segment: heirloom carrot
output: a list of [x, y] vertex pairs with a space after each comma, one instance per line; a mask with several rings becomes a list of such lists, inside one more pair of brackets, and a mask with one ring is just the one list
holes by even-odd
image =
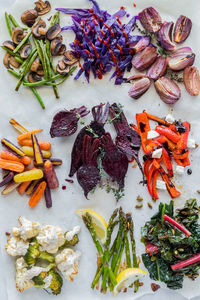
[[17, 162], [20, 162], [25, 165], [29, 165], [31, 163], [31, 159], [27, 156], [25, 156], [21, 158], [17, 157], [16, 155], [11, 152], [7, 150], [2, 150], [0, 154], [0, 157], [5, 160], [9, 160]]
[[28, 187], [32, 181], [29, 181], [21, 183], [18, 187], [18, 193], [21, 195], [23, 195]]
[[18, 162], [12, 161], [1, 159], [0, 160], [0, 168], [12, 171], [17, 172], [19, 173], [24, 171], [24, 165], [22, 163]]
[[35, 191], [31, 197], [29, 201], [29, 206], [32, 207], [36, 206], [40, 200], [43, 195], [46, 188], [46, 182], [44, 181], [42, 181], [39, 185], [37, 189]]
[[19, 141], [23, 140], [24, 139], [30, 138], [32, 134], [37, 133], [42, 131], [42, 129], [38, 129], [30, 131], [29, 131], [18, 136], [17, 139]]
[[17, 182], [23, 182], [35, 180], [40, 179], [43, 177], [43, 171], [40, 169], [36, 169], [37, 168], [27, 171], [24, 172], [16, 175], [14, 177], [14, 181]]
[[28, 130], [26, 129], [14, 119], [10, 119], [9, 121], [12, 126], [20, 133], [22, 134], [28, 132]]
[[[40, 145], [41, 150], [46, 150], [46, 151], [50, 150], [51, 146], [51, 143], [46, 141], [38, 141], [39, 147]], [[31, 139], [26, 139], [18, 141], [19, 145], [24, 146], [34, 147], [33, 146], [33, 144]]]
[[[34, 151], [32, 147], [24, 146], [21, 147], [21, 148], [26, 155], [30, 157], [34, 157]], [[50, 151], [46, 151], [42, 150], [43, 159], [44, 158], [50, 158], [52, 154]]]

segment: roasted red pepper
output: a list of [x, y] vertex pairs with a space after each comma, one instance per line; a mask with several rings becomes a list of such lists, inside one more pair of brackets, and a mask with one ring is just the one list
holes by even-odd
[[191, 234], [191, 232], [186, 229], [184, 225], [180, 224], [173, 219], [167, 215], [164, 215], [164, 221], [167, 222], [168, 222], [172, 225], [176, 227], [186, 234], [188, 236], [192, 235]]
[[147, 159], [144, 163], [144, 172], [146, 179], [147, 177], [149, 172], [149, 168], [152, 162], [152, 159]]
[[165, 165], [168, 171], [168, 175], [170, 178], [173, 177], [173, 170], [172, 166], [171, 159], [167, 151], [163, 146], [162, 148], [162, 158]]
[[149, 170], [149, 172], [147, 178], [147, 187], [150, 195], [153, 197], [152, 189], [151, 184], [153, 178], [153, 174], [156, 169], [153, 163], [152, 164]]
[[162, 177], [166, 184], [167, 188], [167, 189], [169, 193], [172, 198], [176, 198], [176, 197], [180, 196], [180, 192], [176, 189], [174, 185], [171, 181], [166, 173], [162, 167], [160, 165], [159, 171]]
[[146, 113], [144, 111], [143, 113], [137, 114], [136, 113], [136, 117], [138, 129], [141, 139], [142, 146], [143, 150], [146, 154], [148, 153], [146, 149], [147, 143], [148, 145], [147, 138], [147, 134], [149, 130], [150, 132], [150, 127], [148, 118]]
[[159, 172], [157, 169], [156, 172], [155, 170], [153, 174], [152, 189], [152, 194], [154, 199], [159, 199], [157, 191], [157, 189], [156, 185], [157, 179]]
[[183, 122], [182, 124], [186, 129], [186, 131], [185, 132], [181, 134], [181, 137], [177, 145], [177, 149], [182, 150], [184, 150], [187, 146], [188, 137], [190, 129], [190, 124], [187, 122]]
[[164, 120], [151, 114], [147, 113], [146, 113], [149, 119], [154, 121], [160, 124], [167, 126], [171, 125], [170, 124]]
[[178, 142], [181, 138], [181, 136], [180, 136], [170, 129], [166, 127], [161, 126], [157, 126], [155, 129], [158, 133], [163, 135], [167, 137], [170, 140], [175, 143], [179, 143]]

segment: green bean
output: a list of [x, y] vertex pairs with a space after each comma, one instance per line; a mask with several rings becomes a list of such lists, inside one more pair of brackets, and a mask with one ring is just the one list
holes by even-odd
[[57, 23], [59, 24], [60, 23], [60, 19], [59, 15], [60, 17], [60, 12], [56, 12], [52, 18], [51, 22], [50, 23], [50, 27]]
[[13, 51], [4, 46], [1, 46], [1, 48], [8, 52], [11, 56], [14, 56], [17, 61], [22, 64], [24, 62], [22, 58], [21, 58], [19, 54], [14, 54]]
[[[42, 99], [39, 94], [36, 90], [35, 88], [31, 87], [29, 87], [30, 89], [36, 97], [42, 108], [45, 109], [45, 106], [42, 100]], [[8, 72], [15, 76], [15, 77], [20, 79], [21, 75], [22, 74], [17, 73], [16, 71], [9, 69], [8, 68]], [[26, 82], [25, 78], [23, 82], [25, 83], [29, 82], [27, 80]]]
[[44, 79], [47, 80], [48, 76], [47, 70], [46, 67], [44, 60], [43, 54], [41, 50], [40, 46], [37, 40], [33, 37], [33, 40], [37, 50], [39, 57], [43, 67], [44, 73]]
[[24, 45], [29, 38], [32, 33], [31, 29], [26, 35], [22, 41], [20, 42], [14, 50], [14, 51], [12, 52], [17, 53], [20, 48]]
[[61, 80], [57, 83], [51, 83], [47, 82], [46, 85], [48, 85], [57, 86], [61, 84], [68, 78], [69, 78], [70, 75], [74, 72], [77, 67], [75, 66], [71, 69], [70, 69], [68, 73], [64, 76], [62, 80]]
[[[33, 87], [43, 85], [50, 82], [47, 81], [49, 80], [42, 80], [37, 82], [31, 83], [28, 82], [23, 84], [26, 86]], [[51, 78], [52, 81], [59, 79], [64, 76], [61, 75], [59, 74], [57, 75], [56, 75], [52, 77]]]
[[5, 19], [6, 23], [10, 36], [12, 36], [12, 28], [9, 16], [8, 15], [6, 11], [5, 14]]
[[17, 22], [14, 17], [10, 14], [9, 13], [9, 18], [12, 23], [14, 26], [15, 27], [21, 27]]
[[25, 76], [26, 76], [29, 71], [31, 66], [38, 54], [37, 53], [36, 51], [30, 59], [28, 63], [27, 64], [27, 65], [23, 71], [23, 72], [17, 85], [15, 89], [17, 92], [19, 89], [19, 88], [21, 85], [23, 81]]

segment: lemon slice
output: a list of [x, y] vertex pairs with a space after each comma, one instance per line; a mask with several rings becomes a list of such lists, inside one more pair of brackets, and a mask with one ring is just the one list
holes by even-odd
[[81, 216], [87, 213], [90, 214], [91, 218], [92, 218], [92, 222], [98, 238], [100, 239], [103, 244], [105, 243], [107, 234], [107, 224], [103, 217], [97, 213], [91, 210], [78, 210], [74, 212], [81, 217], [83, 217]]
[[143, 277], [148, 274], [148, 273], [139, 268], [128, 268], [119, 273], [116, 279], [117, 283], [114, 288], [113, 295], [116, 296], [119, 292], [125, 288], [126, 288], [136, 281], [138, 279], [142, 277]]

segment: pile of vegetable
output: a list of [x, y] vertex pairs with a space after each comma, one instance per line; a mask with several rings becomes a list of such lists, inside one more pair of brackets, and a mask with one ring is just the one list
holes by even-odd
[[172, 200], [169, 205], [164, 203], [160, 203], [158, 212], [148, 221], [142, 229], [142, 240], [146, 248], [146, 253], [142, 255], [142, 259], [145, 266], [148, 269], [151, 279], [164, 282], [170, 289], [178, 289], [182, 288], [184, 276], [186, 276], [194, 280], [200, 275], [197, 272], [200, 267], [200, 226], [198, 222], [199, 218], [199, 213], [200, 211], [196, 199], [189, 199], [182, 209], [178, 209], [174, 215], [173, 202]]
[[[91, 285], [91, 289], [98, 288], [102, 293], [106, 293], [108, 288], [115, 295], [122, 290], [126, 292], [128, 287], [134, 287], [135, 292], [137, 292], [140, 285], [138, 278], [146, 275], [145, 272], [138, 268], [139, 264], [136, 253], [134, 234], [134, 227], [133, 220], [130, 213], [125, 214], [121, 207], [114, 210], [109, 220], [107, 228], [106, 240], [103, 246], [98, 237], [98, 232], [95, 230], [92, 216], [88, 213], [82, 215], [82, 219], [90, 233], [97, 250], [97, 270]], [[113, 236], [117, 225], [118, 231], [114, 239]], [[123, 263], [123, 255], [126, 257]]]
[[[63, 39], [61, 33], [59, 14], [58, 12], [52, 17], [49, 25], [40, 17], [49, 12], [51, 8], [50, 2], [39, 0], [34, 9], [30, 9], [24, 12], [21, 17], [21, 22], [30, 28], [20, 26], [13, 16], [5, 13], [5, 19], [11, 39], [4, 42], [2, 47], [6, 52], [3, 62], [9, 73], [10, 73], [19, 79], [15, 89], [17, 92], [22, 84], [30, 89], [36, 97], [43, 109], [46, 108], [36, 88], [40, 86], [51, 86], [57, 99], [59, 97], [58, 86], [64, 82], [77, 67], [70, 67], [79, 60], [69, 51], [66, 51], [66, 47], [62, 42]], [[63, 59], [59, 61], [55, 68], [53, 64], [53, 57], [63, 55], [65, 55]], [[15, 71], [19, 68], [19, 72]]]
[[54, 295], [57, 295], [61, 293], [63, 282], [63, 277], [69, 281], [72, 282], [78, 274], [78, 263], [81, 253], [70, 248], [79, 242], [78, 235], [80, 228], [78, 225], [71, 231], [64, 233], [60, 227], [49, 225], [41, 225], [37, 222], [32, 222], [21, 216], [18, 220], [20, 225], [17, 227], [13, 227], [12, 234], [8, 233], [9, 237], [5, 249], [9, 255], [16, 258], [15, 264], [16, 272], [15, 280], [16, 284], [16, 288], [20, 293], [31, 287], [34, 287], [42, 289]]
[[17, 141], [20, 146], [20, 148], [5, 138], [0, 139], [3, 146], [7, 149], [0, 152], [0, 168], [3, 169], [3, 179], [0, 183], [0, 187], [5, 187], [1, 195], [6, 195], [17, 189], [20, 195], [26, 194], [30, 196], [29, 203], [30, 208], [36, 206], [44, 194], [47, 208], [53, 207], [52, 206], [51, 190], [58, 189], [59, 184], [54, 167], [62, 164], [62, 160], [51, 158], [52, 154], [50, 150], [51, 148], [51, 143], [47, 141], [37, 140], [36, 133], [43, 131], [40, 129], [29, 131], [13, 119], [10, 119], [10, 124], [21, 134], [17, 136]]
[[[140, 134], [142, 147], [145, 154], [143, 158], [144, 160], [144, 173], [147, 180], [147, 187], [149, 193], [153, 199], [159, 199], [157, 191], [157, 188], [162, 189], [167, 189], [171, 197], [174, 198], [178, 197], [180, 193], [176, 188], [171, 180], [175, 174], [181, 175], [184, 174], [185, 167], [190, 166], [189, 153], [189, 148], [196, 148], [195, 140], [189, 138], [190, 124], [187, 122], [176, 121], [170, 114], [164, 119], [155, 116], [143, 111], [144, 112], [136, 114], [137, 126], [132, 125], [135, 130]], [[150, 126], [150, 121], [154, 121], [159, 124], [152, 130]], [[160, 174], [162, 181], [157, 179]]]
[[133, 67], [140, 72], [146, 71], [146, 74], [137, 74], [128, 78], [127, 82], [132, 82], [132, 86], [129, 92], [129, 94], [132, 98], [137, 99], [149, 89], [152, 80], [158, 94], [163, 101], [168, 104], [174, 104], [181, 98], [181, 90], [176, 82], [183, 82], [188, 93], [192, 96], [198, 96], [200, 87], [199, 82], [199, 70], [193, 65], [195, 60], [195, 55], [190, 47], [182, 47], [177, 49], [177, 44], [181, 44], [186, 40], [190, 33], [192, 26], [192, 22], [187, 16], [180, 15], [176, 22], [175, 27], [173, 32], [174, 23], [165, 21], [163, 22], [161, 17], [157, 11], [152, 7], [147, 7], [139, 13], [137, 18], [140, 22], [144, 29], [145, 30], [140, 29], [137, 23], [135, 24], [135, 28], [138, 28], [140, 32], [150, 39], [143, 48], [134, 52], [132, 63]]
[[[54, 117], [50, 131], [51, 137], [68, 136], [75, 133], [77, 129], [77, 123], [80, 118], [84, 126], [78, 134], [74, 143], [71, 156], [71, 166], [69, 176], [72, 177], [76, 172], [78, 181], [84, 191], [85, 198], [87, 198], [89, 192], [94, 191], [94, 190], [98, 184], [102, 187], [106, 186], [108, 192], [112, 189], [118, 201], [123, 196], [125, 176], [127, 172], [129, 159], [135, 159], [143, 175], [143, 170], [138, 158], [138, 153], [141, 146], [141, 139], [139, 133], [129, 125], [123, 112], [122, 108], [115, 103], [111, 105], [108, 102], [105, 106], [103, 103], [92, 108], [93, 119], [88, 126], [81, 118], [89, 113], [86, 107], [83, 106], [77, 109], [73, 109], [69, 111], [62, 111], [57, 113]], [[109, 132], [105, 131], [104, 126], [112, 122], [117, 132], [115, 143], [113, 140]], [[116, 190], [109, 185], [113, 182], [117, 183], [118, 187]]]

